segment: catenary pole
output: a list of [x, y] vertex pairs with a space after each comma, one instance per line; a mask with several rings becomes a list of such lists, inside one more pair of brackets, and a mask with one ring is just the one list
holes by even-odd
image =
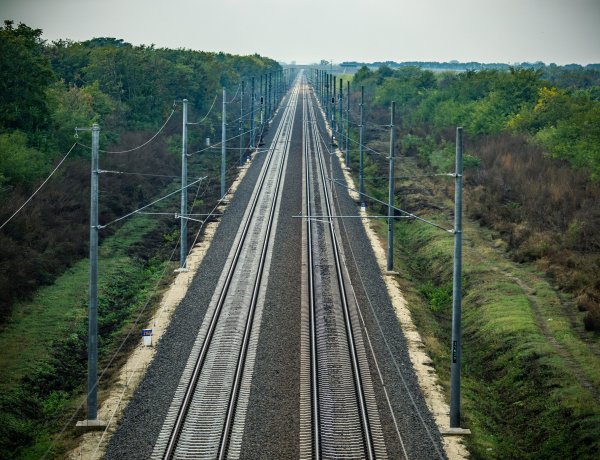
[[239, 137], [239, 165], [241, 166], [243, 165], [244, 155], [243, 146], [244, 148], [244, 134], [243, 136], [244, 130], [244, 107], [243, 103], [244, 97], [245, 82], [242, 79], [241, 85], [240, 108], [240, 117], [238, 125]]
[[326, 75], [324, 70], [321, 70], [321, 99], [321, 104], [325, 109], [326, 111], [326, 107], [325, 103], [327, 95], [327, 84]]
[[87, 417], [88, 421], [97, 419], [97, 391], [98, 379], [97, 375], [98, 357], [98, 331], [97, 320], [98, 298], [98, 208], [99, 178], [99, 136], [100, 128], [98, 124], [92, 124], [91, 187], [90, 216], [90, 240], [89, 257], [90, 261], [89, 282], [88, 338], [88, 350]]
[[342, 131], [343, 123], [343, 114], [342, 110], [343, 104], [343, 81], [340, 77], [339, 84], [338, 109], [338, 121], [336, 127], [337, 127], [338, 147], [342, 152], [343, 149], [343, 135]]
[[224, 200], [226, 192], [226, 181], [225, 177], [226, 173], [226, 90], [223, 86], [223, 90], [222, 115], [222, 130], [221, 153], [221, 200]]
[[328, 99], [329, 95], [329, 76], [325, 70], [323, 70], [323, 88], [322, 105], [324, 110], [327, 115], [328, 119], [329, 107]]
[[[261, 75], [260, 90], [261, 95], [260, 100], [260, 120], [261, 132], [262, 132], [264, 120], [264, 104], [266, 101], [266, 91], [265, 93], [266, 86], [266, 82], [263, 86], [263, 75]], [[266, 79], [266, 74], [265, 76], [265, 81]]]
[[254, 149], [255, 145], [254, 121], [255, 95], [255, 77], [251, 77], [251, 95], [250, 126], [250, 149]]
[[323, 98], [323, 90], [324, 86], [323, 79], [323, 74], [322, 70], [318, 69], [317, 72], [318, 86], [319, 96], [319, 100], [322, 106]]
[[361, 203], [361, 209], [366, 210], [365, 192], [364, 181], [364, 150], [363, 146], [364, 122], [363, 115], [364, 117], [364, 86], [361, 86], [360, 118], [359, 135], [359, 191]]
[[272, 112], [272, 72], [269, 72], [268, 77], [268, 87], [267, 114], [267, 122], [269, 122], [271, 118]]
[[333, 75], [333, 88], [331, 100], [331, 127], [332, 135], [331, 144], [334, 145], [334, 139], [336, 131], [336, 102], [335, 100], [337, 96], [337, 77]]
[[187, 254], [187, 210], [188, 206], [187, 201], [188, 196], [187, 183], [187, 166], [188, 120], [188, 100], [183, 98], [182, 135], [181, 175], [181, 188], [180, 223], [180, 269], [185, 269]]
[[317, 92], [319, 97], [319, 101], [322, 101], [322, 94], [321, 75], [321, 71], [318, 69], [316, 69], [315, 72], [316, 81], [317, 85], [316, 84]]
[[319, 87], [319, 93], [321, 106], [323, 105], [324, 91], [324, 84], [323, 71], [319, 69], [317, 72], [318, 72]]
[[273, 112], [275, 112], [277, 106], [279, 101], [280, 91], [280, 71], [275, 72], [275, 84], [274, 95]]
[[394, 154], [395, 149], [394, 142], [395, 102], [392, 100], [390, 111], [390, 142], [389, 165], [389, 183], [388, 206], [388, 229], [387, 252], [387, 272], [393, 272], [393, 248], [394, 226], [394, 179], [395, 175]]
[[260, 99], [260, 122], [261, 128], [263, 127], [264, 123], [264, 117], [265, 119], [264, 112], [264, 96], [261, 96]]
[[349, 119], [350, 115], [350, 81], [347, 81], [346, 102], [346, 134], [345, 141], [346, 163], [346, 167], [350, 168], [350, 147], [349, 143], [350, 135], [350, 123]]
[[457, 127], [456, 134], [455, 187], [454, 251], [453, 284], [452, 336], [451, 353], [451, 378], [450, 401], [450, 428], [460, 428], [460, 373], [461, 351], [461, 314], [462, 292], [462, 186], [463, 164], [463, 131], [462, 127]]
[[330, 90], [329, 92], [330, 86], [330, 75], [326, 73], [326, 85], [325, 90], [326, 94], [326, 98], [324, 102], [326, 116], [327, 120], [329, 120], [330, 108]]

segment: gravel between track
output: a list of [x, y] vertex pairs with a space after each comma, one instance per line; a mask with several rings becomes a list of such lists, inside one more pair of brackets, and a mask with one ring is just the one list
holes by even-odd
[[302, 144], [301, 140], [302, 116], [302, 106], [300, 97], [296, 110], [283, 192], [276, 233], [260, 333], [244, 435], [241, 459], [293, 459], [299, 457], [299, 396], [301, 284], [300, 266], [302, 243], [302, 219], [291, 217], [302, 212]]

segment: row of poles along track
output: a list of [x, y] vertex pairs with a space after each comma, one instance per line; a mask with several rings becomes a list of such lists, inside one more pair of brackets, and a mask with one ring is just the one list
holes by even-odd
[[[400, 218], [414, 219], [438, 228], [454, 236], [452, 339], [451, 347], [450, 428], [460, 428], [460, 370], [461, 348], [462, 203], [463, 151], [463, 130], [459, 127], [456, 131], [456, 152], [455, 173], [444, 174], [455, 178], [455, 216], [453, 229], [447, 229], [437, 224], [395, 206], [395, 102], [391, 103], [389, 129], [390, 133], [389, 166], [389, 190], [387, 203], [368, 195], [365, 189], [365, 150], [376, 152], [365, 146], [364, 131], [365, 124], [364, 115], [364, 86], [360, 86], [359, 139], [358, 191], [361, 209], [365, 212], [367, 199], [388, 206], [387, 271], [393, 273], [394, 220]], [[278, 71], [240, 82], [236, 95], [228, 102], [226, 88], [222, 90], [221, 142], [192, 153], [200, 153], [221, 144], [221, 176], [220, 201], [224, 201], [226, 193], [226, 175], [227, 141], [239, 138], [239, 161], [241, 166], [245, 158], [245, 153], [256, 150], [264, 132], [271, 120], [281, 99], [291, 85], [296, 69], [287, 68]], [[101, 171], [99, 164], [99, 139], [100, 127], [96, 123], [91, 127], [92, 137], [90, 232], [90, 265], [88, 359], [87, 422], [97, 421], [98, 352], [97, 347], [98, 269], [98, 231], [106, 226], [98, 225], [98, 184]], [[350, 81], [346, 82], [345, 94], [342, 78], [316, 67], [309, 72], [309, 81], [318, 96], [331, 128], [331, 144], [336, 144], [345, 156], [345, 166], [350, 167], [350, 143], [357, 143], [350, 135]], [[188, 212], [188, 188], [198, 183], [202, 178], [188, 184], [187, 158], [192, 154], [188, 152], [188, 130], [190, 126], [200, 124], [210, 113], [197, 123], [188, 122], [188, 102], [185, 98], [182, 102], [182, 126], [181, 205], [180, 212], [176, 217], [180, 219], [180, 270], [186, 270], [188, 232], [187, 221], [194, 218]], [[227, 139], [227, 104], [235, 101], [239, 94], [240, 102], [240, 115], [237, 119], [239, 134]], [[250, 106], [245, 113], [244, 96], [248, 96]], [[338, 185], [343, 186], [343, 181], [333, 180]], [[135, 215], [136, 210], [126, 216]]]

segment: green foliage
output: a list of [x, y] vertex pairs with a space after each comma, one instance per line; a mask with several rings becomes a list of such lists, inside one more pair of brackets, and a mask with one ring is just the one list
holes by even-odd
[[92, 44], [88, 42], [83, 44], [89, 48], [87, 65], [80, 71], [87, 82], [98, 81], [101, 91], [109, 95], [117, 103], [117, 109], [127, 116], [128, 128], [137, 129], [148, 128], [165, 116], [165, 110], [173, 100], [186, 98], [190, 101], [192, 111], [196, 107], [200, 113], [206, 110], [222, 86], [233, 87], [238, 84], [242, 75], [246, 78], [278, 69], [279, 65], [275, 61], [255, 55], [242, 57], [223, 53], [207, 53], [188, 50], [155, 49], [151, 47], [142, 46], [136, 47], [126, 44], [115, 46], [105, 40]]
[[551, 85], [564, 89], [590, 89], [594, 87], [600, 87], [600, 69], [597, 64], [585, 66], [587, 68], [564, 66], [566, 67], [560, 67], [554, 64], [551, 64], [543, 69], [543, 78]]
[[479, 167], [481, 164], [481, 159], [475, 156], [468, 154], [464, 154], [463, 157], [463, 167], [465, 170]]
[[588, 101], [579, 105], [570, 118], [565, 118], [558, 121], [555, 126], [548, 126], [538, 131], [535, 138], [547, 148], [554, 157], [567, 160], [576, 167], [585, 167], [590, 170], [594, 179], [600, 179], [600, 101]]
[[[54, 128], [54, 140], [59, 148], [64, 149], [74, 142], [74, 127], [88, 127], [95, 123], [103, 125], [105, 120], [110, 117], [116, 105], [111, 98], [100, 90], [98, 81], [80, 88], [76, 86], [65, 88], [63, 82], [57, 82], [48, 89], [48, 98], [51, 109], [51, 118]], [[106, 131], [102, 130], [101, 135], [105, 142], [106, 136]]]
[[448, 142], [446, 142], [430, 153], [429, 159], [429, 163], [437, 173], [448, 173], [454, 169], [454, 161], [455, 157], [454, 146]]
[[[398, 71], [382, 65], [375, 73], [364, 66], [354, 76], [355, 81], [373, 88], [372, 111], [381, 116], [392, 100], [396, 102], [401, 128], [409, 132], [423, 131], [436, 135], [462, 125], [469, 136], [496, 135], [504, 132], [525, 133], [544, 147], [551, 156], [567, 161], [576, 168], [586, 168], [594, 180], [600, 178], [600, 86], [593, 86], [596, 69], [586, 69], [581, 81], [573, 82], [579, 70], [573, 69], [562, 73], [554, 70], [552, 82], [578, 89], [559, 89], [549, 86], [543, 79], [545, 71], [543, 67], [536, 66], [511, 68], [505, 71], [495, 70], [468, 71], [457, 74], [444, 73], [436, 76], [431, 72], [414, 67], [401, 67]], [[436, 169], [442, 168], [446, 156], [441, 148], [427, 150], [422, 155], [428, 161], [434, 159]], [[568, 81], [561, 80], [562, 74]], [[472, 166], [477, 162], [469, 160]]]
[[[0, 31], [0, 192], [0, 221], [4, 221], [14, 210], [14, 203], [23, 202], [39, 180], [73, 143], [75, 127], [88, 128], [94, 121], [101, 125], [101, 148], [111, 150], [107, 143], [123, 143], [114, 151], [136, 146], [146, 141], [178, 106], [173, 103], [186, 97], [189, 101], [189, 119], [193, 121], [206, 115], [223, 83], [233, 89], [244, 79], [281, 68], [276, 61], [256, 55], [245, 56], [184, 50], [156, 49], [152, 46], [133, 46], [119, 39], [103, 37], [79, 43], [61, 40], [45, 45], [41, 39], [41, 31], [21, 24], [16, 29], [9, 20]], [[27, 296], [40, 285], [52, 282], [60, 271], [85, 254], [85, 231], [89, 166], [77, 161], [88, 158], [89, 150], [76, 148], [55, 179], [48, 183], [42, 197], [28, 205], [29, 213], [18, 216], [0, 234], [0, 321], [8, 316], [13, 300]], [[139, 177], [127, 176], [116, 181], [108, 177], [104, 179], [109, 186], [100, 207], [101, 219], [116, 218], [135, 206], [143, 206], [159, 184], [151, 178], [141, 182]], [[146, 148], [143, 162], [133, 154], [102, 160], [105, 168], [111, 160], [115, 169], [149, 173], [174, 174], [175, 157], [164, 155], [164, 144], [156, 142]], [[214, 137], [213, 127], [218, 119], [219, 110], [213, 110], [206, 123], [191, 131], [190, 143], [198, 143], [206, 137]], [[7, 269], [15, 257], [25, 258], [18, 269]], [[165, 128], [168, 144], [176, 141], [171, 125]], [[89, 133], [80, 133], [82, 144], [89, 144]], [[49, 62], [61, 80], [56, 81]], [[180, 153], [180, 141], [174, 150]]]
[[[47, 440], [53, 431], [59, 428], [66, 409], [70, 409], [72, 398], [82, 390], [82, 384], [85, 380], [87, 353], [87, 323], [79, 322], [74, 329], [65, 329], [62, 337], [54, 341], [49, 348], [49, 359], [38, 363], [21, 381], [19, 386], [3, 393], [0, 400], [0, 458], [27, 458], [31, 451], [47, 445]], [[99, 355], [101, 361], [106, 360], [109, 352], [122, 338], [132, 316], [142, 308], [151, 293], [151, 289], [165, 264], [152, 260], [146, 265], [139, 262], [123, 267], [111, 276], [108, 282], [103, 284], [99, 298]]]
[[535, 103], [538, 91], [542, 85], [541, 78], [541, 71], [532, 69], [511, 68], [509, 73], [501, 74], [503, 78], [499, 78], [495, 83], [494, 86], [499, 95], [498, 105], [502, 108], [502, 112], [506, 115], [510, 115], [511, 113], [515, 113], [523, 107]]
[[430, 309], [434, 312], [439, 312], [444, 311], [447, 313], [448, 308], [452, 307], [452, 283], [448, 282], [442, 286], [436, 287], [431, 280], [429, 280], [420, 286], [419, 290], [420, 294], [427, 300]]
[[52, 42], [51, 46], [45, 46], [45, 53], [50, 60], [52, 68], [57, 76], [58, 80], [64, 81], [66, 86], [83, 86], [85, 83], [82, 72], [89, 62], [89, 51], [86, 46], [82, 43], [69, 40], [59, 40]]
[[49, 62], [43, 51], [42, 31], [38, 29], [33, 29], [21, 23], [15, 28], [12, 21], [6, 20], [0, 30], [0, 127], [18, 129], [27, 131], [39, 129], [47, 122], [48, 110], [45, 94], [46, 89], [55, 77]]
[[14, 131], [9, 133], [0, 133], [0, 194], [17, 185], [30, 185], [47, 171], [47, 163], [43, 154], [38, 151], [27, 146], [27, 139], [25, 134], [20, 131]]
[[496, 70], [491, 70], [475, 71], [471, 70], [460, 74], [449, 77], [445, 77], [449, 80], [446, 84], [449, 96], [454, 99], [463, 102], [480, 100], [489, 94], [492, 90], [496, 81], [501, 73]]
[[491, 92], [490, 94], [473, 106], [472, 116], [467, 126], [468, 132], [476, 135], [487, 134], [497, 134], [502, 131], [507, 121], [508, 117], [503, 108], [502, 99], [502, 95], [498, 92]]
[[412, 82], [394, 78], [390, 78], [385, 80], [377, 89], [375, 95], [375, 101], [378, 105], [385, 106], [389, 106], [392, 101], [395, 101], [398, 106], [406, 107], [411, 105], [419, 97], [419, 90]]
[[363, 66], [354, 74], [353, 81], [354, 83], [358, 85], [364, 84], [364, 82], [370, 78], [373, 74], [373, 73], [368, 67], [364, 66]]
[[543, 87], [539, 91], [536, 105], [521, 111], [512, 118], [507, 125], [515, 132], [524, 131], [532, 135], [535, 140], [541, 144], [556, 158], [566, 160], [576, 167], [583, 167], [589, 169], [594, 180], [600, 178], [600, 102], [591, 98], [589, 92], [580, 92], [570, 93], [565, 90]]
[[444, 99], [444, 94], [439, 94], [436, 98], [435, 94], [421, 102], [415, 112], [414, 118], [416, 123], [425, 123], [430, 124], [435, 127], [466, 126], [470, 123], [474, 109], [477, 104], [475, 101], [464, 102], [454, 99]]
[[575, 167], [585, 167], [590, 170], [593, 179], [600, 179], [600, 103], [596, 107], [584, 113], [580, 113], [569, 120], [561, 120], [556, 127], [545, 127], [536, 134], [535, 138], [546, 147], [555, 158], [567, 160]]

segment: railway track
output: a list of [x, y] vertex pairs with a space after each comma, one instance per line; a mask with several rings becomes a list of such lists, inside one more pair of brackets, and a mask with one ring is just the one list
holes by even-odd
[[265, 289], [272, 243], [283, 179], [300, 87], [297, 82], [287, 99], [282, 117], [238, 232], [216, 290], [211, 301], [152, 454], [152, 459], [191, 458], [197, 459], [234, 458], [239, 457], [251, 377], [262, 310], [261, 296]]
[[[341, 172], [329, 148], [330, 136], [322, 109], [302, 73], [280, 107], [270, 137], [271, 145], [249, 172], [251, 180], [242, 183], [243, 196], [237, 196], [224, 216], [211, 255], [200, 268], [195, 292], [186, 296], [171, 333], [162, 340], [158, 356], [117, 433], [107, 458], [199, 459], [248, 458], [352, 459], [365, 458], [445, 458], [435, 424], [421, 398], [403, 342], [398, 341], [397, 319], [388, 301], [375, 259], [363, 242], [362, 228], [356, 220], [335, 219], [330, 216], [352, 214], [356, 204], [332, 189], [330, 177]], [[307, 220], [291, 219], [300, 209]]]
[[306, 274], [308, 315], [305, 315], [307, 326], [303, 332], [305, 356], [301, 378], [304, 384], [301, 399], [301, 457], [306, 458], [386, 458], [386, 450], [357, 314], [357, 310], [346, 270], [334, 220], [330, 216], [334, 215], [323, 148], [324, 143], [318, 127], [318, 111], [306, 83], [303, 87], [303, 124], [302, 137], [304, 168], [303, 212], [308, 216], [305, 227], [306, 255]]

